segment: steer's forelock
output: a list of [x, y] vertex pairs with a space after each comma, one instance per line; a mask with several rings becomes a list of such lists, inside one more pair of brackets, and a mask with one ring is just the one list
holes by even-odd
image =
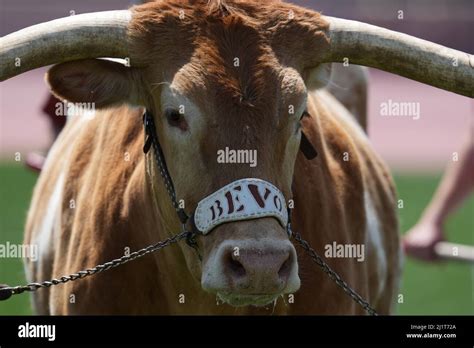
[[[265, 34], [262, 22], [236, 8], [227, 6], [221, 1], [198, 1], [191, 7], [185, 5], [189, 2], [177, 1], [165, 3], [159, 3], [137, 8], [131, 28], [135, 56], [131, 59], [148, 66], [158, 74], [151, 74], [151, 76], [161, 76], [165, 82], [177, 77], [175, 84], [182, 92], [188, 95], [197, 96], [204, 91], [214, 90], [214, 102], [222, 104], [222, 100], [231, 101], [235, 107], [259, 108], [259, 102], [276, 97], [276, 89], [278, 85], [278, 73], [275, 69], [278, 63]], [[204, 97], [209, 100], [210, 94]]]

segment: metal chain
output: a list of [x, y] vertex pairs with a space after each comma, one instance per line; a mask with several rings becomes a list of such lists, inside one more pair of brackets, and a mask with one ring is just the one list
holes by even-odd
[[16, 294], [20, 294], [26, 291], [33, 292], [41, 288], [48, 288], [52, 286], [87, 277], [116, 267], [124, 264], [128, 262], [144, 256], [150, 253], [154, 252], [188, 237], [188, 235], [192, 232], [184, 231], [165, 240], [148, 246], [132, 253], [99, 265], [69, 275], [63, 276], [58, 279], [53, 279], [49, 281], [44, 281], [40, 283], [32, 283], [22, 286], [0, 288], [0, 291], [7, 295], [5, 299]]
[[[141, 249], [132, 253], [99, 265], [75, 273], [39, 283], [31, 283], [21, 286], [0, 288], [1, 296], [4, 301], [12, 295], [20, 294], [26, 291], [33, 292], [41, 288], [48, 288], [57, 285], [80, 279], [114, 268], [161, 249], [174, 243], [178, 242], [183, 239], [189, 239], [192, 232], [184, 231], [165, 240]], [[330, 267], [301, 236], [300, 234], [291, 231], [291, 227], [289, 224], [288, 228], [295, 239], [310, 255], [314, 262], [320, 266], [326, 274], [352, 298], [356, 302], [360, 305], [371, 315], [376, 316], [377, 312], [354, 290], [334, 271]]]
[[322, 268], [325, 273], [340, 287], [357, 303], [364, 308], [364, 309], [369, 315], [376, 316], [378, 315], [376, 311], [370, 305], [367, 301], [366, 301], [341, 278], [338, 273], [331, 269], [331, 268], [316, 252], [309, 244], [308, 242], [303, 239], [299, 233], [293, 231], [293, 235], [295, 239], [303, 248], [310, 256], [315, 263]]
[[144, 115], [145, 130], [148, 137], [150, 137], [153, 146], [153, 150], [156, 163], [164, 182], [166, 189], [174, 207], [179, 212], [180, 208], [176, 198], [176, 194], [170, 177], [166, 166], [161, 155], [161, 148], [158, 142], [153, 117], [146, 111]]

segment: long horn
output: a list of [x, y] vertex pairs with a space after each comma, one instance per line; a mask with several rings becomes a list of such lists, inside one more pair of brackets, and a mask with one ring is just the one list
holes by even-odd
[[325, 20], [329, 22], [330, 51], [326, 58], [326, 62], [343, 62], [344, 57], [349, 59], [349, 63], [377, 68], [446, 90], [469, 97], [474, 97], [474, 59], [472, 55], [404, 34], [364, 23], [348, 20], [324, 16]]
[[130, 11], [126, 10], [109, 11], [83, 14], [62, 18], [39, 24], [23, 29], [0, 38], [0, 80], [2, 81], [30, 70], [40, 67], [56, 63], [80, 59], [107, 57], [122, 58], [128, 56], [127, 29], [131, 16]]

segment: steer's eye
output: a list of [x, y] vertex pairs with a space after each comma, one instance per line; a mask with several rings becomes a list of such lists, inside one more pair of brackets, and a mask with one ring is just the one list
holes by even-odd
[[165, 118], [166, 116], [167, 121], [170, 126], [179, 127], [181, 128], [184, 121], [184, 118], [182, 114], [176, 109], [171, 108], [167, 108], [164, 112]]

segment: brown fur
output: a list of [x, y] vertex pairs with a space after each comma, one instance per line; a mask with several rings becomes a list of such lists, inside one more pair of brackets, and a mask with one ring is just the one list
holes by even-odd
[[[340, 115], [347, 111], [328, 95], [310, 94], [307, 106], [311, 117], [303, 121], [303, 129], [321, 156], [310, 162], [297, 153], [299, 139], [295, 134], [295, 121], [286, 112], [288, 105], [302, 103], [306, 93], [302, 78], [319, 65], [319, 58], [327, 47], [326, 25], [315, 12], [275, 1], [256, 2], [244, 1], [212, 2], [211, 6], [205, 1], [160, 1], [135, 8], [130, 30], [133, 67], [125, 73], [128, 84], [110, 74], [99, 84], [102, 106], [117, 104], [116, 95], [107, 96], [110, 91], [121, 91], [122, 101], [147, 107], [155, 114], [158, 132], [178, 196], [184, 199], [187, 211], [192, 211], [200, 199], [233, 180], [244, 177], [257, 177], [273, 182], [289, 198], [295, 198], [294, 227], [321, 254], [325, 245], [335, 240], [339, 243], [367, 243], [367, 262], [342, 259], [329, 260], [330, 265], [381, 313], [388, 313], [397, 287], [399, 258], [394, 188], [389, 174], [364, 137]], [[60, 136], [36, 187], [28, 220], [25, 243], [34, 242], [53, 188], [61, 171], [65, 176], [62, 204], [54, 229], [54, 243], [39, 267], [27, 264], [32, 281], [74, 272], [122, 256], [126, 247], [133, 251], [180, 231], [180, 226], [151, 155], [144, 156], [141, 150], [143, 139], [140, 117], [143, 111], [122, 106], [100, 111], [92, 121], [72, 120]], [[96, 276], [46, 290], [34, 299], [38, 313], [65, 314], [288, 314], [364, 314], [362, 310], [298, 249], [302, 285], [290, 306], [280, 300], [274, 309], [246, 307], [237, 309], [226, 305], [216, 305], [215, 295], [204, 292], [199, 282], [201, 267], [194, 252], [183, 243]], [[280, 239], [286, 238], [284, 230], [271, 218], [220, 225], [207, 237], [199, 237], [198, 243], [205, 257], [226, 238], [259, 236]], [[191, 98], [201, 111], [203, 118], [178, 135], [163, 121], [160, 97], [164, 82], [171, 83], [181, 94]], [[94, 81], [105, 71], [102, 66], [85, 61], [66, 63], [52, 69], [48, 78], [56, 94], [70, 100], [81, 100], [91, 87], [86, 83], [63, 84], [64, 79], [74, 79], [80, 67], [80, 81]], [[259, 164], [255, 169], [245, 165], [222, 166], [214, 161], [216, 150], [224, 147], [258, 149]], [[364, 203], [364, 190], [372, 197], [381, 227], [382, 250], [374, 250], [367, 236]], [[187, 296], [185, 305], [178, 302], [179, 293]], [[381, 257], [389, 269], [380, 269], [378, 262]], [[237, 70], [232, 63], [236, 55], [241, 61]], [[345, 151], [352, 156], [348, 162], [341, 160]], [[76, 202], [76, 209], [68, 208], [71, 198]], [[75, 294], [76, 304], [69, 303], [70, 294]], [[288, 19], [290, 9], [299, 20]], [[185, 18], [179, 19], [179, 10], [184, 10]], [[124, 153], [130, 154], [130, 161], [124, 161]], [[182, 144], [185, 135], [190, 143]]]

